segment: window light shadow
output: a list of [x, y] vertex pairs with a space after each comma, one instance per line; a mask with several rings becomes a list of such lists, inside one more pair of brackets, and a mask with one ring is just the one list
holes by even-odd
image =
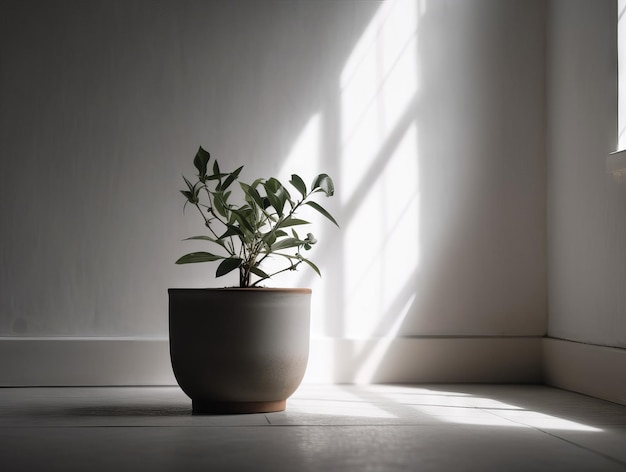
[[574, 431], [595, 433], [603, 431], [599, 428], [569, 419], [561, 415], [544, 413], [540, 408], [510, 403], [491, 396], [464, 392], [460, 389], [405, 386], [395, 385], [374, 385], [362, 386], [357, 390], [352, 387], [337, 385], [311, 387], [300, 392], [291, 400], [289, 411], [297, 414], [305, 414], [363, 419], [368, 418], [374, 420], [417, 424], [450, 423], [493, 427], [532, 428], [549, 431], [555, 430]]
[[334, 331], [328, 334], [350, 338], [374, 338], [378, 340], [373, 348], [356, 350], [349, 358], [336, 359], [354, 368], [354, 382], [368, 383], [412, 307], [416, 295], [414, 290], [401, 296], [406, 283], [410, 286], [418, 269], [420, 256], [420, 204], [417, 107], [419, 90], [417, 34], [420, 2], [397, 0], [382, 4], [351, 53], [339, 78], [340, 127], [339, 148], [340, 163], [339, 168], [343, 222], [341, 259], [344, 274], [341, 285], [342, 323], [333, 325]]
[[[358, 382], [366, 383], [372, 378], [394, 337], [400, 333], [403, 322], [413, 309], [420, 256], [420, 203], [417, 107], [419, 102], [418, 19], [426, 8], [426, 0], [390, 0], [381, 4], [349, 55], [336, 79], [334, 92], [301, 130], [279, 173], [281, 179], [290, 179], [286, 172], [309, 176], [326, 171], [336, 180], [337, 195], [328, 205], [329, 210], [337, 216], [342, 228], [339, 232], [322, 224], [315, 226], [320, 243], [311, 257], [321, 269], [323, 278], [318, 280], [309, 270], [290, 275], [291, 284], [296, 275], [296, 285], [312, 286], [315, 295], [312, 308], [312, 337], [379, 339], [375, 346], [339, 357], [333, 352], [332, 366], [351, 366]], [[307, 214], [305, 218], [315, 223], [322, 220], [319, 215]], [[282, 279], [278, 276], [271, 284], [280, 285]]]

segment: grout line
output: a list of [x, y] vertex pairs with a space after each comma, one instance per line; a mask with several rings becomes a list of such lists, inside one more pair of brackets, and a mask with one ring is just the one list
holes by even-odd
[[566, 439], [554, 433], [549, 432], [539, 428], [533, 427], [535, 429], [550, 436], [581, 449], [609, 460], [626, 468], [626, 462], [612, 456], [596, 450], [590, 448], [578, 443], [571, 440]]
[[[7, 430], [52, 429], [79, 429], [138, 428], [151, 429], [155, 428], [170, 429], [178, 428], [193, 429], [254, 428], [267, 428], [266, 424], [221, 424], [219, 425], [33, 425], [4, 425], [0, 426], [0, 431]], [[449, 427], [449, 424], [418, 423], [409, 422], [404, 423], [338, 423], [334, 424], [324, 423], [323, 424], [315, 423], [310, 424], [306, 423], [269, 423], [275, 428], [361, 428], [365, 427], [370, 428], [390, 428], [431, 427], [436, 428], [445, 427]]]
[[[583, 445], [564, 438], [556, 434], [538, 427], [530, 425], [519, 420], [504, 417], [495, 412], [483, 410], [484, 411], [502, 419], [507, 420], [515, 424], [518, 424], [526, 428], [529, 428], [542, 433], [586, 451], [592, 454], [597, 455], [618, 464], [622, 466], [626, 466], [626, 462], [614, 457], [596, 450], [587, 447]], [[613, 426], [622, 426], [620, 425], [610, 425]]]

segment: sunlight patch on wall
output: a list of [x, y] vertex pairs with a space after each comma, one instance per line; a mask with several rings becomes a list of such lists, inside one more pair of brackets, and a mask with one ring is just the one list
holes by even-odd
[[[304, 180], [308, 189], [316, 175], [327, 170], [320, 168], [321, 144], [321, 113], [316, 113], [310, 117], [295, 141], [288, 155], [276, 176], [288, 189], [293, 199], [302, 198], [297, 190], [288, 183], [291, 179], [291, 174], [297, 174]], [[318, 240], [323, 240], [324, 234], [329, 225], [326, 220], [311, 209], [305, 207], [298, 213], [298, 217], [311, 222], [313, 224], [294, 228], [303, 239], [308, 232], [314, 232]], [[301, 267], [295, 272], [291, 271], [278, 275], [267, 281], [264, 285], [271, 286], [301, 286], [303, 280], [313, 281], [304, 285], [311, 286], [316, 281], [310, 277], [312, 271], [307, 267]], [[264, 261], [264, 269], [270, 273], [285, 267], [285, 259], [275, 256]], [[309, 256], [314, 260], [318, 248], [314, 246]]]
[[400, 313], [394, 321], [385, 336], [376, 339], [375, 343], [372, 349], [363, 356], [364, 360], [358, 367], [354, 375], [354, 384], [368, 384], [372, 382], [382, 360], [389, 349], [415, 299], [414, 293], [405, 304]]
[[[417, 22], [419, 2], [398, 0], [383, 3], [356, 45], [341, 74], [341, 201], [350, 212], [349, 220], [344, 227], [343, 265], [345, 269], [344, 290], [344, 336], [356, 338], [395, 336], [414, 299], [414, 295], [401, 293], [404, 285], [413, 278], [419, 262], [419, 194], [418, 131], [411, 105], [418, 93], [417, 40]], [[374, 368], [374, 356], [378, 363], [384, 354], [384, 349], [377, 349], [364, 357], [359, 379], [364, 380]], [[354, 353], [361, 358], [363, 353]]]
[[417, 91], [417, 40], [416, 29], [417, 5], [415, 1], [397, 0], [384, 3], [379, 10], [355, 47], [342, 72], [340, 81], [342, 118], [341, 122], [342, 136], [341, 184], [343, 202], [350, 201], [365, 175], [374, 164], [383, 146]]
[[[419, 263], [419, 203], [416, 126], [412, 126], [374, 182], [370, 186], [352, 217], [349, 225], [344, 230], [345, 244], [343, 253], [344, 263], [348, 276], [345, 281], [345, 334], [349, 337], [389, 336], [389, 329], [380, 330], [379, 325], [386, 324], [382, 319], [397, 301], [398, 292], [411, 277]], [[390, 320], [388, 324], [394, 324], [394, 320]]]
[[[308, 121], [295, 141], [277, 176], [285, 185], [290, 179], [292, 174], [297, 174], [303, 178], [308, 187], [315, 175], [321, 172], [320, 165], [320, 149], [322, 137], [320, 127], [321, 118], [320, 113], [315, 113]], [[291, 193], [291, 187], [289, 189]]]

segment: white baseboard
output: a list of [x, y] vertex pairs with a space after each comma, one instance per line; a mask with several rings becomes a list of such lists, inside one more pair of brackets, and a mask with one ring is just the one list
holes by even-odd
[[123, 338], [78, 338], [70, 337], [48, 338], [0, 338], [0, 386], [84, 386], [163, 385], [176, 384], [169, 360], [169, 347], [167, 339]]
[[406, 337], [402, 338], [356, 340], [342, 339], [314, 339], [311, 348], [311, 356], [305, 380], [312, 383], [511, 383], [538, 383], [541, 379], [541, 338], [537, 337]]
[[544, 383], [552, 386], [585, 394], [591, 396], [626, 405], [626, 349], [613, 348], [550, 338], [544, 338], [543, 343], [543, 373]]
[[[304, 382], [312, 383], [536, 383], [541, 381], [541, 337], [427, 337], [423, 338], [400, 338], [355, 340], [327, 338], [311, 339], [309, 364]], [[0, 386], [97, 386], [120, 385], [176, 385], [169, 359], [168, 339], [122, 338], [6, 338], [0, 338]]]
[[[317, 338], [311, 340], [310, 359], [304, 383], [542, 383], [626, 405], [626, 349], [611, 348], [549, 338], [530, 337], [412, 337], [356, 340], [352, 339]], [[0, 337], [0, 387], [27, 386], [176, 385], [169, 359], [168, 339], [124, 338], [40, 338]]]

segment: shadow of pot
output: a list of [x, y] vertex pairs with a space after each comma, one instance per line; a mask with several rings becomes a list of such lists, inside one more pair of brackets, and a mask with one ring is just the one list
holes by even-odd
[[170, 356], [175, 377], [180, 387], [191, 399], [194, 413], [259, 413], [285, 410], [287, 398], [293, 394], [302, 381], [308, 360], [310, 327], [311, 289], [243, 288], [226, 289], [169, 289], [169, 316]]

